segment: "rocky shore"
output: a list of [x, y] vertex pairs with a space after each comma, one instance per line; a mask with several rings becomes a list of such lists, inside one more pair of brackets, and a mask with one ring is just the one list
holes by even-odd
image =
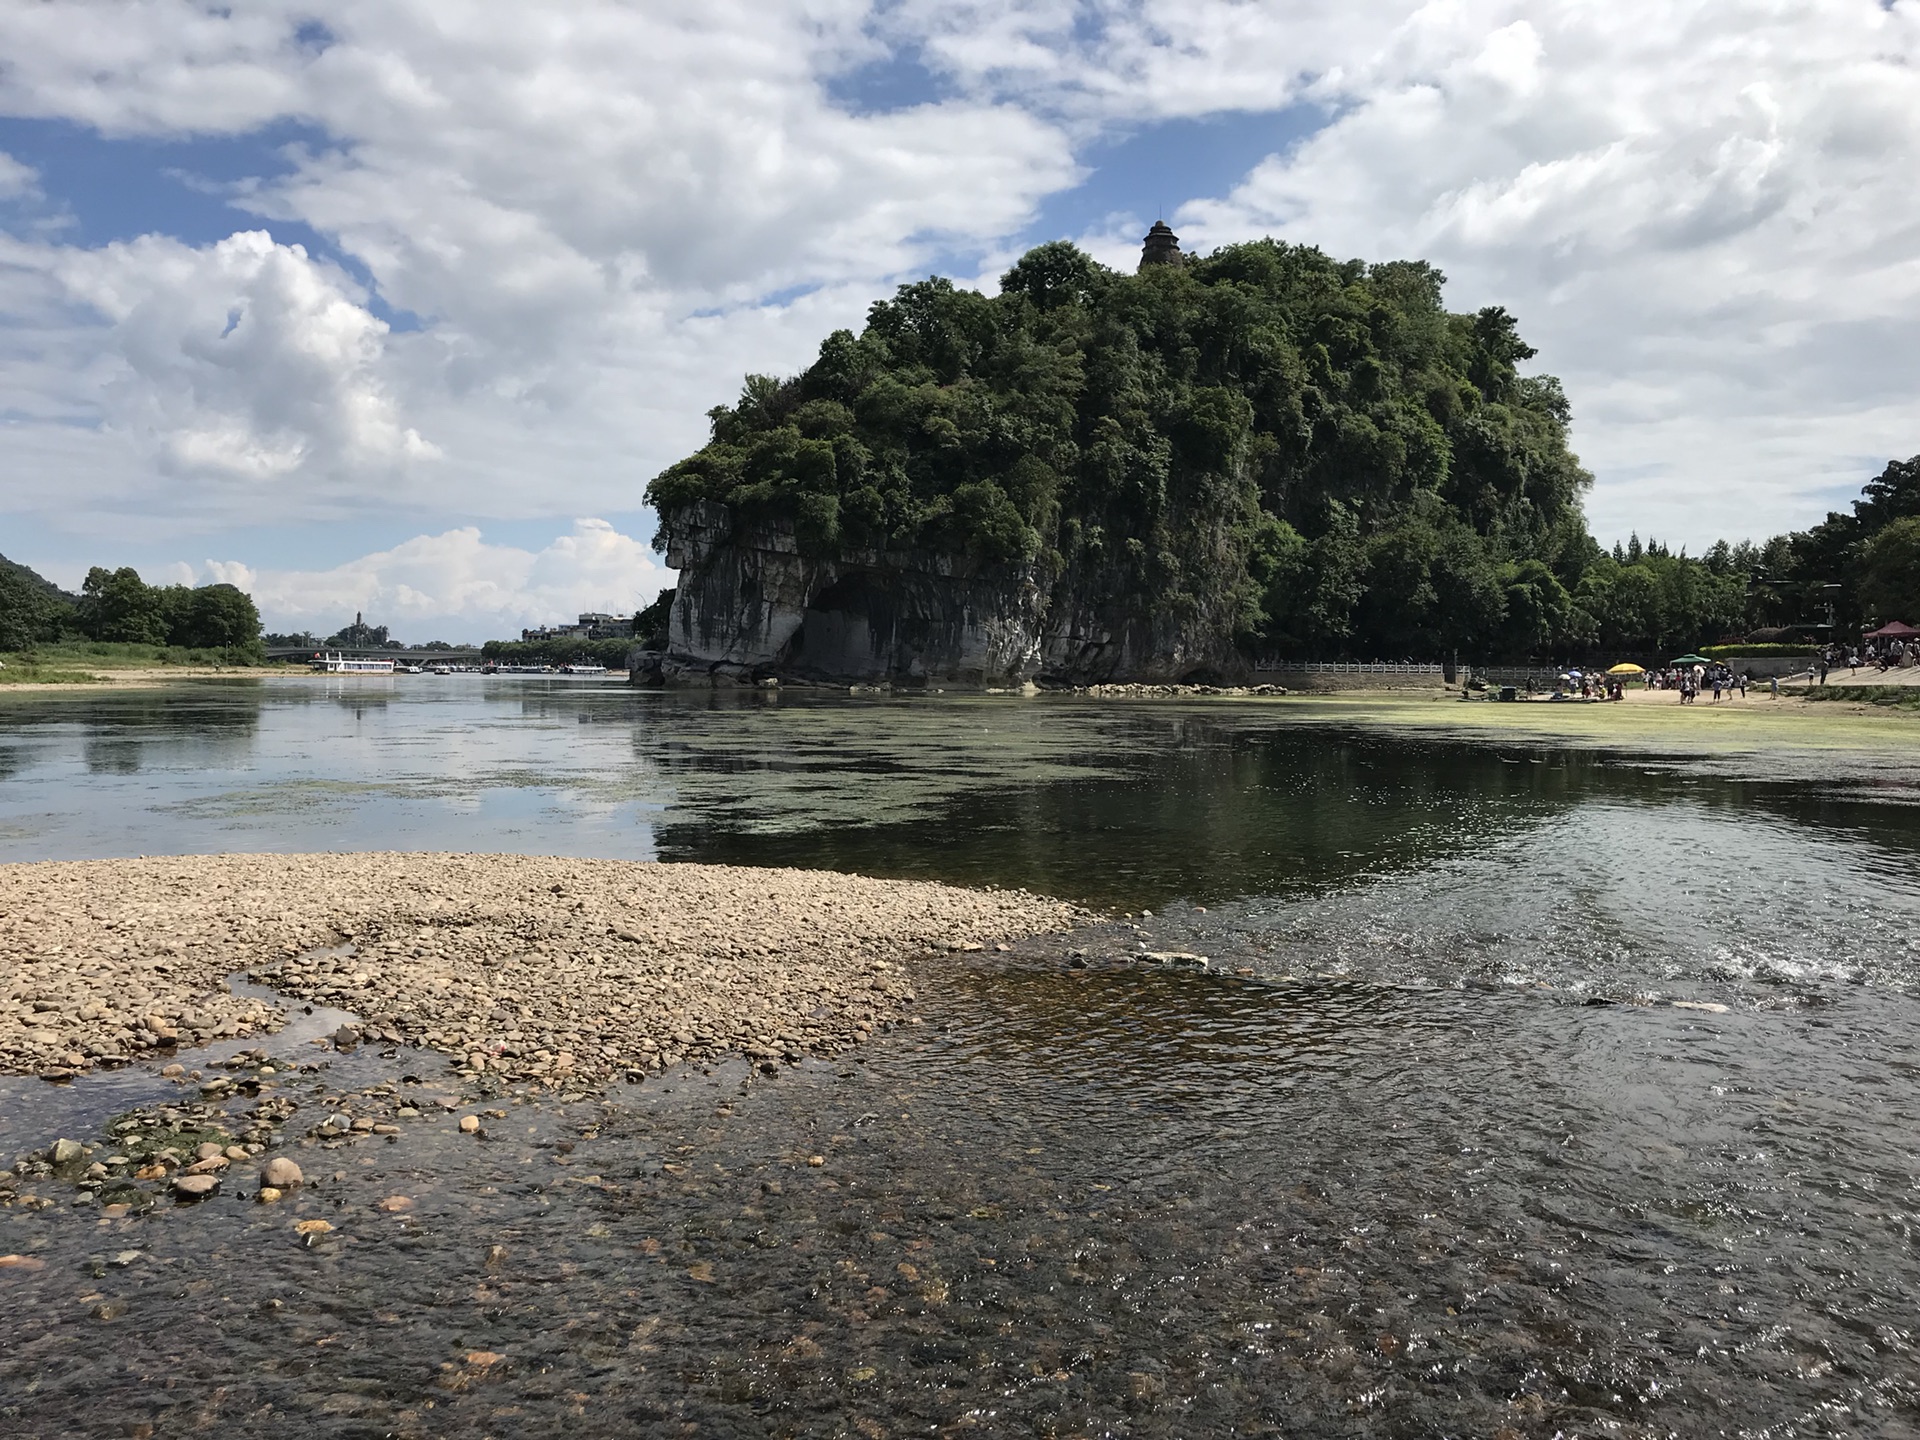
[[178, 857], [0, 866], [0, 1073], [62, 1076], [231, 1037], [273, 1034], [285, 1019], [274, 1002], [232, 994], [224, 982], [240, 971], [284, 996], [353, 1012], [362, 1026], [341, 1043], [413, 1043], [448, 1053], [466, 1073], [549, 1088], [579, 1088], [734, 1052], [766, 1065], [835, 1050], [904, 1018], [915, 997], [899, 962], [932, 950], [968, 949], [1071, 926], [1088, 917], [1044, 897], [808, 871], [457, 854], [321, 854]]
[[1277, 684], [1265, 683], [1251, 685], [1218, 685], [1191, 683], [1152, 683], [1110, 682], [1072, 687], [1070, 693], [1098, 698], [1179, 698], [1201, 696], [1251, 697], [1275, 697], [1289, 695], [1289, 690]]

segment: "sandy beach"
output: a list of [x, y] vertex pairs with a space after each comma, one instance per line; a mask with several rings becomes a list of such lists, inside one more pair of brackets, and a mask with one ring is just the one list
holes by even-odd
[[830, 872], [483, 855], [409, 853], [204, 856], [0, 865], [0, 1073], [62, 1075], [228, 1037], [273, 1034], [285, 1019], [279, 1005], [230, 993], [224, 981], [241, 971], [283, 995], [354, 1012], [370, 1041], [421, 1043], [457, 1058], [464, 1069], [529, 1083], [576, 1087], [730, 1052], [769, 1062], [837, 1049], [903, 1017], [915, 998], [898, 963], [929, 951], [979, 947], [1078, 923], [1081, 911], [1031, 894], [870, 879]]

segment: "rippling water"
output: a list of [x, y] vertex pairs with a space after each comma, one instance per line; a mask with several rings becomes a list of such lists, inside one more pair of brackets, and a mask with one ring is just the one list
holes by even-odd
[[[1919, 1425], [1915, 996], [1920, 950], [1912, 781], [1879, 756], [1739, 758], [1362, 726], [1311, 706], [1124, 706], [973, 700], [908, 705], [664, 703], [627, 694], [476, 686], [453, 696], [395, 690], [382, 708], [312, 689], [96, 700], [5, 713], [0, 813], [7, 856], [397, 844], [798, 863], [1033, 886], [1112, 907], [1112, 925], [994, 956], [926, 962], [918, 1023], [771, 1080], [726, 1066], [571, 1105], [498, 1102], [481, 1141], [425, 1120], [394, 1139], [296, 1151], [314, 1184], [272, 1210], [233, 1197], [106, 1222], [85, 1206], [0, 1210], [0, 1248], [45, 1261], [0, 1272], [0, 1432], [27, 1435], [282, 1433], [291, 1423], [317, 1435], [1911, 1435]], [[0, 1144], [11, 1150], [90, 1126], [173, 1087], [133, 1070], [58, 1089], [17, 1081], [0, 1088]], [[381, 1077], [431, 1103], [447, 1088], [413, 1054], [310, 1052], [327, 1068], [283, 1080], [305, 1117]], [[1141, 960], [1169, 951], [1206, 956], [1206, 973]], [[336, 1229], [309, 1247], [291, 1225], [317, 1216]]]

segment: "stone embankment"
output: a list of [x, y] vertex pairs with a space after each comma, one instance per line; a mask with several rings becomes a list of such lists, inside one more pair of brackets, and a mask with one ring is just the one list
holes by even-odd
[[1021, 892], [972, 890], [807, 871], [486, 855], [324, 854], [185, 857], [0, 866], [0, 1073], [65, 1074], [228, 1037], [272, 1034], [284, 1021], [274, 1004], [229, 993], [223, 981], [240, 971], [290, 997], [347, 1010], [362, 1018], [361, 1040], [429, 1045], [458, 1059], [465, 1070], [515, 1081], [571, 1088], [734, 1052], [767, 1064], [836, 1050], [902, 1018], [914, 996], [898, 962], [932, 950], [965, 949], [1072, 926], [1086, 917], [1065, 905]]

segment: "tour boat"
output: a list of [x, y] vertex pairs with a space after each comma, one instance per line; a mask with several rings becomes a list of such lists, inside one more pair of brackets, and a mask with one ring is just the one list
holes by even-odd
[[395, 670], [395, 662], [391, 659], [349, 658], [340, 653], [322, 652], [310, 660], [310, 667], [314, 670], [332, 674], [351, 674], [392, 675]]

